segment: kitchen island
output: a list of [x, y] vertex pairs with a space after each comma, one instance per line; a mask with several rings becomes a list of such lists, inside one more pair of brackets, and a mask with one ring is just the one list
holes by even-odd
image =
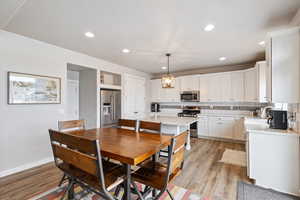
[[190, 125], [198, 121], [198, 118], [190, 117], [181, 117], [169, 116], [165, 117], [156, 115], [150, 115], [140, 119], [141, 120], [145, 121], [161, 123], [162, 124], [161, 131], [164, 134], [172, 135], [176, 136], [186, 131], [188, 131], [188, 135], [186, 149], [189, 150], [191, 149], [190, 140]]

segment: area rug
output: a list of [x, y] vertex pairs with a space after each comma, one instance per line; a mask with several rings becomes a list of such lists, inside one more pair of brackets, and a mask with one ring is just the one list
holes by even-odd
[[287, 194], [282, 193], [269, 189], [268, 189], [250, 184], [242, 182], [239, 182], [238, 185], [238, 189], [237, 200], [299, 200], [300, 198], [298, 197]]
[[[171, 184], [168, 187], [175, 200], [212, 200], [191, 192], [191, 191], [181, 187]], [[63, 194], [63, 192], [66, 186], [64, 187], [58, 188], [58, 187], [41, 194], [33, 198], [30, 199], [32, 200], [59, 200]], [[88, 194], [85, 194], [85, 191], [82, 190], [81, 187], [77, 186], [76, 188], [75, 186], [75, 199], [88, 200], [104, 200], [104, 199], [97, 195], [92, 193]], [[160, 200], [171, 200], [168, 195], [166, 191], [161, 197]], [[137, 195], [132, 195], [132, 199], [137, 199]], [[143, 187], [142, 185], [138, 185], [139, 188]], [[121, 191], [120, 196], [121, 197], [122, 196], [122, 192]], [[151, 197], [151, 194], [149, 194], [149, 197]]]
[[247, 166], [246, 159], [246, 152], [229, 149], [226, 149], [224, 152], [222, 157], [220, 161], [218, 162], [222, 162], [226, 164], [238, 165], [239, 166], [245, 167]]

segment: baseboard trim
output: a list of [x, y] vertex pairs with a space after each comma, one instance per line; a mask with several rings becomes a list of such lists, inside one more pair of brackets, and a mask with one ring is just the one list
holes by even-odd
[[12, 169], [6, 170], [0, 172], [0, 178], [10, 175], [30, 169], [47, 163], [52, 162], [54, 161], [53, 157], [48, 157], [50, 158], [46, 158], [35, 162], [25, 164]]

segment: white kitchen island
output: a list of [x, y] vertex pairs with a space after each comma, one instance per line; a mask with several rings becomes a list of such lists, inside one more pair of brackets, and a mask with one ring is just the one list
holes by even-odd
[[151, 115], [140, 119], [138, 120], [161, 123], [162, 124], [162, 128], [161, 132], [164, 134], [168, 134], [176, 136], [186, 131], [188, 131], [188, 135], [186, 149], [189, 150], [191, 149], [190, 140], [190, 125], [193, 123], [198, 121], [198, 118], [189, 117], [185, 117], [165, 116]]

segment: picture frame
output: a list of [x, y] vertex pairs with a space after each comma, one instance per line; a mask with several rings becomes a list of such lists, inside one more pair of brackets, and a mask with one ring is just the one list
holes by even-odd
[[7, 96], [8, 96], [7, 100], [9, 105], [17, 105], [38, 104], [61, 104], [61, 78], [57, 77], [46, 76], [40, 75], [30, 74], [17, 72], [13, 72], [9, 71], [7, 76], [8, 84], [8, 92]]

